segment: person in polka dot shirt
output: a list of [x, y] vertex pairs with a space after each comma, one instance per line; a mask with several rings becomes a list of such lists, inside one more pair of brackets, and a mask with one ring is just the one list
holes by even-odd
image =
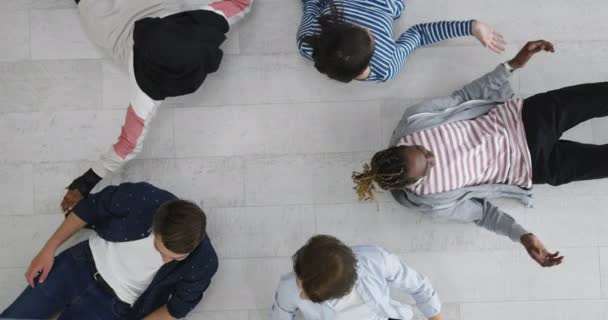
[[[218, 257], [206, 233], [206, 217], [201, 208], [193, 203], [179, 199], [171, 193], [142, 182], [109, 186], [79, 202], [30, 264], [25, 276], [29, 285], [17, 299], [1, 314], [0, 318], [49, 318], [58, 313], [65, 319], [172, 319], [185, 317], [201, 300], [218, 268]], [[83, 227], [94, 231], [88, 239], [66, 250], [55, 257], [56, 249]]]

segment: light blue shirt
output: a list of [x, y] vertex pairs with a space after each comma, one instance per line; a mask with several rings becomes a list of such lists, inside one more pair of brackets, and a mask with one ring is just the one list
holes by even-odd
[[[357, 279], [354, 290], [358, 292], [361, 298], [375, 315], [371, 320], [384, 320], [391, 318], [406, 320], [412, 319], [413, 311], [411, 306], [394, 300], [390, 296], [389, 288], [396, 288], [412, 296], [421, 312], [429, 318], [440, 313], [441, 303], [428, 278], [411, 268], [401, 261], [397, 255], [392, 254], [377, 246], [356, 246], [352, 248], [357, 260]], [[298, 309], [306, 320], [332, 320], [337, 316], [334, 307], [338, 300], [333, 300], [317, 303], [300, 298], [300, 291], [296, 282], [296, 275], [292, 272], [282, 277], [275, 295], [275, 299], [272, 308], [272, 320], [294, 320]]]

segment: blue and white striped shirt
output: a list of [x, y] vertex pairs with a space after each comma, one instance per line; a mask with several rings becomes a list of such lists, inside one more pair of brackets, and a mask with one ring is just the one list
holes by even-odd
[[[404, 9], [403, 0], [334, 0], [335, 6], [342, 14], [345, 21], [369, 29], [374, 36], [375, 46], [375, 51], [370, 64], [371, 72], [368, 81], [384, 82], [394, 77], [401, 68], [407, 58], [416, 48], [451, 38], [472, 35], [472, 21], [442, 21], [415, 25], [405, 32], [395, 41], [392, 36], [393, 32], [393, 20], [399, 18]], [[302, 21], [297, 34], [297, 43], [301, 54], [312, 61], [313, 48], [304, 42], [305, 37], [320, 33], [321, 29], [318, 20], [320, 16], [331, 13], [330, 0], [302, 0], [304, 5]]]

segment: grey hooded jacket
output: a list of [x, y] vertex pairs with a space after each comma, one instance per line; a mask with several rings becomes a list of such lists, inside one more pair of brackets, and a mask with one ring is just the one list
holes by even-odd
[[[518, 199], [527, 206], [531, 206], [531, 190], [525, 189], [518, 186], [505, 184], [487, 184], [467, 187], [451, 191], [419, 196], [406, 190], [395, 190], [391, 191], [394, 198], [400, 203], [409, 207], [415, 208], [437, 220], [467, 223], [473, 222], [482, 227], [507, 237], [519, 243], [521, 235], [529, 233], [509, 215], [491, 203], [491, 199], [505, 197]], [[401, 119], [390, 140], [390, 146], [396, 146], [401, 138], [415, 132], [434, 127], [450, 122], [473, 119], [486, 113], [505, 101], [511, 99], [514, 95], [510, 82], [511, 73], [503, 63], [493, 71], [474, 81], [448, 96], [425, 101], [408, 108]]]

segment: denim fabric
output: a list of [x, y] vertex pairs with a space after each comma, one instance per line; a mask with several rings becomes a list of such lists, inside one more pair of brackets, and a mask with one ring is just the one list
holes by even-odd
[[[108, 186], [98, 193], [92, 194], [83, 200], [73, 209], [73, 213], [77, 215], [87, 223], [87, 227], [93, 230], [104, 240], [114, 242], [122, 242], [139, 240], [150, 235], [154, 215], [159, 207], [165, 202], [178, 199], [173, 194], [144, 182], [138, 183], [124, 183], [117, 186]], [[140, 319], [165, 305], [172, 316], [176, 318], [183, 318], [200, 302], [218, 268], [218, 258], [209, 238], [205, 236], [200, 243], [185, 260], [167, 263], [158, 271], [149, 287], [142, 294], [132, 307], [132, 312], [125, 318], [132, 319]]]
[[36, 277], [36, 285], [33, 289], [28, 285], [18, 298], [0, 315], [1, 319], [47, 319], [59, 313], [59, 320], [76, 319], [85, 319], [89, 320], [102, 319], [124, 319], [129, 312], [130, 306], [122, 302], [99, 288], [93, 277], [92, 270], [93, 259], [90, 252], [88, 241], [84, 241], [66, 250], [56, 257], [53, 267], [45, 282], [39, 284]]

